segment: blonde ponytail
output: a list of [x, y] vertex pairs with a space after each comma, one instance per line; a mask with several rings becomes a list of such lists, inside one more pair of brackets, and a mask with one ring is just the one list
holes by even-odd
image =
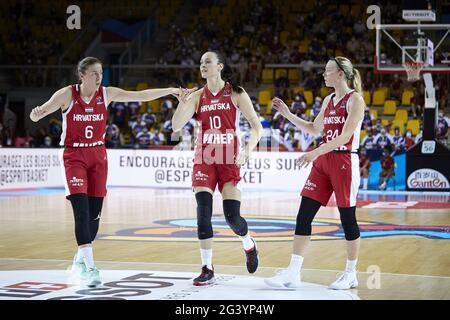
[[360, 94], [362, 94], [363, 93], [362, 88], [362, 82], [361, 77], [359, 71], [355, 68], [353, 68], [353, 76], [350, 81], [350, 87]]

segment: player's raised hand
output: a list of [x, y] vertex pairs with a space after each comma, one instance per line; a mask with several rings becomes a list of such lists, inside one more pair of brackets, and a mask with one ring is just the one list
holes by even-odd
[[45, 113], [42, 107], [40, 106], [36, 106], [38, 107], [33, 108], [30, 114], [30, 118], [33, 122], [37, 122], [38, 121], [43, 117]]
[[282, 100], [277, 97], [275, 97], [272, 101], [272, 105], [274, 109], [278, 111], [283, 117], [287, 117], [289, 115], [290, 111], [287, 105]]
[[178, 95], [175, 95], [181, 104], [182, 103], [186, 103], [190, 98], [193, 92], [194, 92], [199, 88], [195, 87], [190, 89], [180, 87], [178, 90]]

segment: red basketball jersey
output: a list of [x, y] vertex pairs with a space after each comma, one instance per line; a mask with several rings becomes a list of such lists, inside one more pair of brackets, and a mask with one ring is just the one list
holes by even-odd
[[[333, 140], [342, 133], [345, 122], [348, 116], [348, 102], [351, 96], [354, 92], [354, 90], [351, 90], [334, 105], [333, 100], [335, 93], [332, 94], [328, 104], [324, 111], [324, 119], [323, 117], [324, 130], [322, 139], [322, 143], [326, 143]], [[361, 121], [357, 126], [357, 127], [354, 133], [348, 142], [344, 145], [338, 148], [338, 150], [356, 151], [359, 147], [360, 133]]]
[[62, 113], [63, 124], [60, 144], [61, 146], [84, 147], [90, 147], [105, 144], [104, 137], [105, 139], [107, 116], [107, 104], [106, 87], [100, 86], [99, 88], [89, 103], [87, 103], [80, 97], [80, 85], [72, 85], [72, 100], [68, 109]]
[[[233, 157], [237, 156], [239, 148], [239, 135], [238, 137], [240, 112], [232, 100], [232, 84], [226, 83], [224, 87], [214, 96], [205, 84], [196, 112], [196, 118], [199, 130], [196, 140], [195, 159], [199, 160], [206, 156], [211, 156], [225, 164], [226, 163], [230, 164], [234, 162]], [[223, 157], [216, 152], [222, 152]], [[205, 151], [210, 146], [209, 150]]]

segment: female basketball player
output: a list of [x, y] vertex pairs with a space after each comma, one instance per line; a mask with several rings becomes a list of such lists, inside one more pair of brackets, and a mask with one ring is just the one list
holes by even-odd
[[[225, 64], [224, 58], [216, 52], [205, 52], [201, 58], [200, 65], [201, 76], [207, 80], [207, 84], [203, 88], [192, 93], [185, 90], [179, 97], [180, 102], [172, 120], [173, 131], [179, 131], [194, 115], [198, 123], [199, 131], [197, 135], [192, 185], [194, 190], [197, 203], [197, 220], [202, 266], [202, 273], [192, 281], [194, 285], [206, 285], [214, 282], [214, 270], [212, 262], [212, 245], [213, 231], [211, 222], [213, 203], [213, 194], [217, 184], [222, 196], [225, 219], [230, 227], [242, 240], [247, 260], [246, 264], [249, 272], [254, 273], [258, 266], [258, 260], [256, 244], [249, 234], [246, 220], [240, 214], [241, 191], [238, 186], [240, 179], [240, 166], [246, 162], [262, 135], [262, 127], [249, 96], [242, 87], [236, 85], [230, 80], [231, 68]], [[239, 152], [238, 131], [240, 113], [241, 111], [251, 126], [250, 139], [243, 151]]]
[[358, 154], [360, 128], [364, 115], [365, 104], [361, 92], [361, 81], [359, 72], [353, 66], [349, 59], [342, 57], [336, 57], [328, 61], [323, 76], [327, 87], [334, 87], [334, 92], [325, 98], [320, 112], [313, 122], [308, 122], [292, 114], [284, 102], [277, 98], [273, 99], [273, 106], [285, 117], [302, 130], [315, 135], [323, 134], [322, 142], [320, 146], [312, 151], [306, 153], [298, 159], [300, 167], [314, 164], [301, 194], [302, 198], [297, 218], [291, 261], [289, 267], [272, 278], [265, 279], [266, 284], [276, 287], [298, 287], [301, 283], [301, 277], [300, 272], [304, 257], [311, 235], [311, 223], [320, 206], [326, 206], [331, 195], [334, 191], [347, 245], [347, 263], [345, 271], [329, 288], [336, 289], [348, 289], [357, 286], [356, 266], [360, 242], [360, 234], [355, 215], [357, 193], [360, 181]]
[[70, 200], [73, 208], [75, 223], [75, 234], [79, 249], [74, 259], [73, 270], [80, 273], [81, 277], [87, 279], [87, 286], [94, 287], [101, 283], [99, 273], [94, 263], [92, 245], [98, 231], [103, 199], [106, 195], [107, 165], [107, 157], [104, 139], [105, 135], [107, 116], [107, 106], [112, 101], [124, 102], [131, 101], [146, 101], [156, 99], [169, 94], [177, 95], [181, 89], [170, 88], [162, 89], [152, 89], [140, 91], [125, 91], [119, 88], [101, 86], [102, 78], [102, 63], [98, 58], [88, 57], [80, 61], [77, 68], [80, 84], [71, 85], [58, 90], [46, 103], [33, 109], [30, 115], [31, 120], [36, 122], [61, 108], [63, 121], [63, 130], [61, 137], [60, 146], [62, 146], [60, 158], [63, 170], [63, 176], [66, 192], [66, 198]]

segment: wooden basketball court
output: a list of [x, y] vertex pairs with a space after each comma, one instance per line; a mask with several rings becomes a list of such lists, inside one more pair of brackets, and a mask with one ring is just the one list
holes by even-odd
[[[450, 299], [450, 221], [449, 194], [438, 196], [399, 196], [399, 201], [386, 195], [372, 195], [360, 196], [357, 216], [360, 223], [362, 238], [358, 269], [359, 287], [350, 291], [362, 299]], [[105, 201], [98, 238], [94, 243], [94, 256], [100, 270], [140, 270], [190, 272], [200, 272], [200, 256], [195, 235], [196, 206], [193, 194], [188, 190], [149, 189], [143, 188], [111, 188]], [[12, 270], [65, 270], [71, 265], [76, 246], [71, 204], [64, 199], [63, 189], [12, 192], [4, 191], [0, 193], [0, 277], [4, 276], [1, 271]], [[245, 266], [245, 259], [240, 241], [231, 235], [222, 218], [221, 197], [217, 192], [214, 201], [214, 226], [216, 233], [213, 249], [213, 261], [216, 273], [248, 276], [261, 278], [261, 286], [265, 288], [262, 278], [272, 276], [277, 269], [286, 267], [290, 260], [292, 236], [300, 198], [297, 193], [267, 192], [247, 192], [243, 194], [242, 214], [248, 218], [250, 230], [257, 240], [260, 257], [260, 267], [254, 275], [248, 275]], [[305, 259], [301, 280], [328, 286], [344, 267], [346, 258], [345, 241], [339, 230], [339, 215], [335, 206], [320, 209], [313, 228], [313, 239]]]

